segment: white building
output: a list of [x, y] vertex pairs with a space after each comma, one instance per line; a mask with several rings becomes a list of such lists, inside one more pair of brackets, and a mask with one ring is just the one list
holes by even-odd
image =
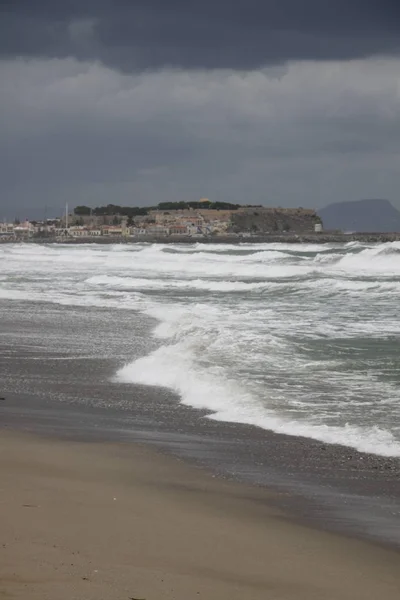
[[0, 223], [0, 239], [5, 240], [9, 240], [14, 238], [15, 237], [14, 228], [14, 224], [10, 223], [6, 223], [2, 222], [4, 223]]
[[143, 227], [131, 227], [129, 230], [130, 233], [129, 234], [133, 236], [144, 235], [148, 234], [147, 233], [147, 229]]
[[35, 228], [33, 224], [28, 221], [24, 222], [14, 226], [14, 233], [17, 238], [21, 238], [25, 239], [30, 238], [34, 235], [35, 232]]
[[72, 237], [76, 238], [88, 236], [88, 231], [86, 227], [82, 226], [72, 226], [68, 228], [68, 234]]
[[167, 227], [160, 225], [151, 225], [147, 227], [146, 231], [148, 235], [160, 236], [164, 236], [169, 235], [170, 231], [171, 230]]

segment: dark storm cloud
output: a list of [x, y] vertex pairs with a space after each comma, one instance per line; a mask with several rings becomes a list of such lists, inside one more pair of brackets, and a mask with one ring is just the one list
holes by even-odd
[[397, 0], [203, 0], [68, 0], [60, 2], [53, 0], [3, 0], [0, 4], [0, 55], [7, 58], [19, 56], [54, 57], [71, 56], [82, 59], [98, 59], [106, 64], [127, 71], [166, 67], [247, 69], [294, 59], [341, 59], [367, 57], [373, 55], [393, 55], [399, 53], [400, 5]]
[[400, 60], [391, 59], [333, 62], [296, 62], [288, 64], [277, 77], [275, 68], [247, 72], [162, 70], [127, 75], [103, 65], [69, 59], [61, 60], [0, 60], [0, 218], [35, 216], [60, 213], [65, 205], [87, 204], [94, 206], [102, 204], [152, 205], [158, 202], [207, 197], [217, 200], [267, 205], [320, 207], [334, 201], [371, 197], [386, 197], [398, 205], [400, 134], [400, 107], [397, 83]]

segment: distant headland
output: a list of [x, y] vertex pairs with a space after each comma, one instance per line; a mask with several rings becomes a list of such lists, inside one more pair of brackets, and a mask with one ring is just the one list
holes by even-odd
[[[390, 232], [348, 233], [333, 229], [325, 230], [321, 215], [314, 209], [300, 207], [296, 208], [268, 207], [257, 205], [241, 205], [202, 199], [194, 202], [163, 202], [153, 207], [134, 207], [110, 204], [93, 208], [86, 206], [78, 206], [70, 213], [67, 206], [64, 214], [54, 219], [8, 223], [0, 223], [0, 241], [6, 242], [15, 241], [71, 243], [84, 242], [110, 243], [121, 242], [202, 242], [226, 243], [238, 241], [254, 242], [319, 243], [351, 241], [391, 241], [400, 240], [400, 234]], [[319, 212], [330, 214], [329, 207]]]

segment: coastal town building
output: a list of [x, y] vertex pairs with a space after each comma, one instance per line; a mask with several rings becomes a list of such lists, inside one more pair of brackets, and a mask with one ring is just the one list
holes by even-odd
[[116, 236], [116, 237], [129, 234], [129, 230], [128, 232], [125, 227], [123, 227], [120, 225], [105, 225], [100, 227], [100, 229], [102, 233], [102, 235], [107, 236]]
[[15, 236], [14, 231], [14, 224], [8, 223], [0, 223], [0, 240], [7, 241], [13, 240]]
[[14, 234], [16, 238], [22, 238], [24, 239], [33, 237], [33, 236], [35, 232], [35, 227], [32, 223], [27, 220], [22, 223], [14, 225]]
[[175, 225], [171, 225], [169, 229], [171, 235], [187, 235], [188, 233], [188, 229], [186, 225], [174, 224]]
[[142, 236], [147, 234], [147, 229], [143, 227], [131, 227], [130, 230], [130, 235], [133, 236]]
[[15, 233], [14, 232], [14, 230], [15, 224], [11, 223], [3, 222], [4, 223], [0, 223], [0, 233], [9, 234]]
[[146, 228], [144, 229], [145, 233], [152, 236], [165, 236], [170, 234], [170, 228], [162, 225], [157, 225], [151, 224]]
[[81, 237], [85, 237], [89, 235], [88, 233], [88, 229], [86, 227], [82, 226], [72, 226], [68, 228], [68, 234], [72, 237], [76, 238]]

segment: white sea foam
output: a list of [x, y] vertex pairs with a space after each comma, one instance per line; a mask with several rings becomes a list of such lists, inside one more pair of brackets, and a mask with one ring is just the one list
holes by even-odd
[[64, 293], [36, 290], [0, 289], [0, 299], [33, 302], [42, 302], [61, 305], [70, 306], [109, 308], [125, 310], [140, 310], [143, 306], [143, 298], [140, 293], [127, 295], [123, 294], [110, 296], [105, 296], [87, 293], [80, 294], [78, 293]]
[[116, 376], [120, 382], [164, 386], [177, 392], [184, 403], [210, 411], [210, 418], [247, 423], [286, 434], [307, 436], [330, 443], [340, 443], [384, 455], [400, 456], [400, 390], [398, 346], [400, 323], [398, 316], [400, 289], [400, 243], [372, 245], [351, 242], [343, 245], [239, 244], [152, 245], [148, 244], [104, 246], [98, 245], [0, 245], [0, 301], [5, 302], [43, 302], [71, 306], [138, 311], [158, 320], [154, 333], [161, 346], [151, 354], [125, 366]]
[[87, 283], [100, 287], [115, 289], [150, 289], [154, 290], [161, 289], [168, 289], [199, 290], [225, 292], [242, 292], [260, 289], [264, 289], [268, 286], [268, 282], [256, 282], [252, 283], [239, 281], [216, 281], [205, 279], [190, 279], [186, 280], [164, 279], [160, 279], [156, 280], [152, 279], [125, 277], [101, 276], [98, 276], [87, 279]]
[[351, 446], [362, 452], [369, 452], [387, 456], [400, 456], [400, 442], [394, 439], [393, 434], [376, 426], [362, 427], [346, 424], [342, 426], [331, 426], [327, 424], [313, 424], [304, 419], [291, 420], [277, 416], [251, 394], [245, 385], [240, 383], [235, 379], [227, 379], [218, 367], [199, 368], [185, 345], [176, 344], [171, 346], [163, 346], [149, 356], [139, 359], [118, 371], [117, 380], [124, 383], [135, 383], [160, 386], [168, 388], [179, 394], [183, 403], [196, 408], [211, 411], [211, 419], [249, 424], [279, 433], [290, 435], [307, 437], [329, 443]]

